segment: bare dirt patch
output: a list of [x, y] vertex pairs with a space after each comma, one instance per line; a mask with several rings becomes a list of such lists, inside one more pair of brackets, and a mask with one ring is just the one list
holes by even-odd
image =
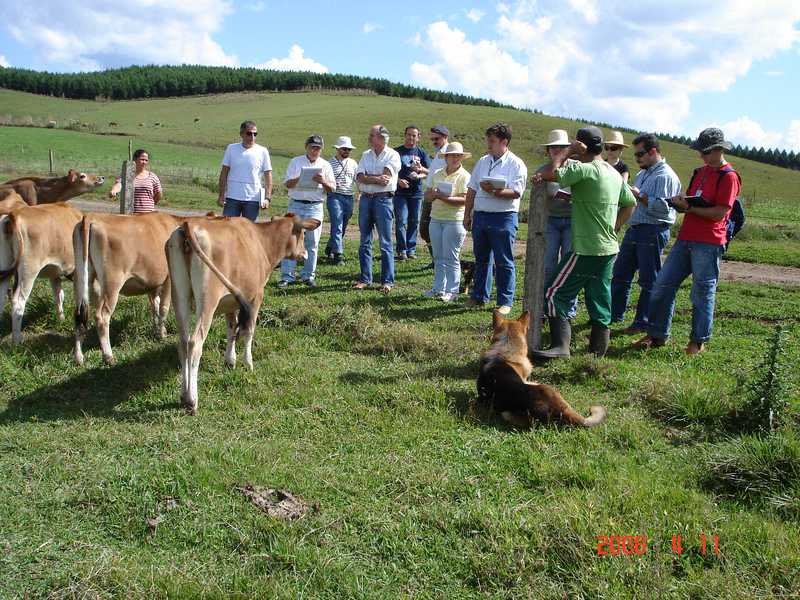
[[287, 491], [261, 487], [250, 484], [236, 487], [259, 509], [271, 517], [286, 520], [295, 520], [306, 514], [309, 510], [318, 511], [320, 507], [315, 503], [311, 504]]

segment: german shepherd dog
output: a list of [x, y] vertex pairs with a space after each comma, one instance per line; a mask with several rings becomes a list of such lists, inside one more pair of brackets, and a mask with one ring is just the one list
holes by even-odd
[[528, 358], [527, 334], [531, 316], [527, 310], [516, 320], [506, 319], [495, 310], [493, 314], [493, 328], [492, 345], [481, 357], [479, 374], [477, 380], [478, 402], [492, 406], [507, 422], [518, 428], [531, 428], [535, 422], [591, 427], [599, 424], [605, 419], [606, 409], [600, 406], [590, 406], [591, 416], [585, 417], [576, 412], [553, 387], [527, 380], [533, 368]]

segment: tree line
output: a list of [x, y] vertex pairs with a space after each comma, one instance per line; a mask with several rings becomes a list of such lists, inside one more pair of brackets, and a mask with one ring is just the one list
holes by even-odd
[[[422, 99], [436, 102], [502, 108], [516, 108], [492, 100], [450, 92], [434, 90], [393, 82], [386, 79], [340, 74], [269, 70], [244, 67], [238, 68], [195, 65], [165, 66], [150, 65], [129, 67], [84, 73], [54, 73], [15, 68], [0, 68], [0, 87], [25, 92], [74, 99], [112, 99], [117, 100], [184, 96], [249, 91], [296, 91], [308, 89], [363, 89], [385, 96]], [[800, 171], [800, 152], [736, 145], [729, 154], [768, 164]], [[661, 133], [659, 138], [688, 146], [693, 140], [687, 137]], [[522, 109], [526, 112], [543, 113], [537, 109]], [[613, 129], [630, 130], [600, 123]]]

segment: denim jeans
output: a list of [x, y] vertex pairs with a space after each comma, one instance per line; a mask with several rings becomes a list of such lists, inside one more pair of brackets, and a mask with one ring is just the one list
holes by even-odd
[[[548, 217], [545, 233], [546, 242], [544, 282], [550, 281], [560, 262], [562, 260], [571, 253], [571, 217]], [[576, 316], [577, 310], [577, 297], [576, 297], [568, 314], [568, 318], [572, 319]]]
[[472, 224], [473, 250], [475, 257], [474, 286], [471, 296], [474, 300], [485, 303], [489, 301], [492, 285], [492, 276], [491, 265], [494, 258], [497, 281], [497, 306], [509, 306], [513, 304], [515, 287], [515, 268], [513, 254], [513, 247], [518, 227], [518, 213], [513, 211], [505, 212], [494, 212], [474, 211]]
[[405, 255], [410, 256], [414, 256], [416, 252], [416, 243], [422, 203], [422, 196], [406, 196], [398, 194], [394, 196], [395, 229], [397, 254], [400, 256]]
[[[321, 226], [313, 230], [304, 232], [304, 244], [307, 254], [305, 262], [300, 274], [301, 281], [314, 280], [318, 254], [318, 247], [321, 236]], [[323, 210], [322, 201], [312, 204], [300, 202], [290, 199], [287, 211], [295, 214], [301, 219], [315, 219], [323, 222]], [[282, 259], [281, 264], [281, 279], [290, 282], [295, 280], [296, 260]]]
[[352, 215], [354, 206], [354, 196], [337, 193], [327, 193], [327, 205], [330, 222], [330, 236], [326, 246], [325, 254], [343, 254], [343, 241], [347, 225]]
[[661, 256], [669, 238], [669, 225], [640, 224], [630, 227], [626, 232], [615, 263], [611, 285], [612, 301], [612, 322], [622, 322], [627, 308], [634, 275], [638, 269], [638, 281], [640, 293], [632, 326], [646, 330], [648, 322], [648, 313], [652, 288], [661, 269]]
[[242, 201], [229, 198], [226, 198], [223, 210], [223, 216], [242, 216], [254, 222], [255, 222], [258, 216], [260, 207], [260, 202], [256, 201]]
[[441, 292], [458, 295], [461, 275], [460, 268], [460, 251], [466, 235], [462, 220], [440, 220], [432, 219], [429, 225], [429, 230], [434, 260], [434, 278], [432, 288], [435, 292]]
[[381, 257], [381, 284], [394, 285], [395, 280], [394, 265], [394, 258], [392, 246], [392, 225], [394, 214], [392, 197], [370, 198], [362, 194], [359, 203], [359, 212], [360, 244], [359, 248], [360, 276], [360, 282], [371, 284], [373, 279], [372, 268], [372, 237], [373, 227], [377, 227]]
[[719, 275], [720, 258], [724, 251], [724, 246], [705, 243], [679, 240], [676, 241], [654, 283], [650, 299], [647, 333], [652, 337], [664, 339], [669, 338], [677, 290], [688, 275], [692, 274], [692, 285], [690, 295], [692, 306], [692, 319], [690, 341], [701, 343], [711, 338], [716, 289]]

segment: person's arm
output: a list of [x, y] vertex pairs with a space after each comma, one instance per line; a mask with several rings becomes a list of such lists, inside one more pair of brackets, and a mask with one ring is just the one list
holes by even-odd
[[629, 180], [630, 174], [630, 172], [629, 171], [625, 171], [625, 172], [621, 174], [622, 179], [624, 184], [627, 184]]
[[437, 198], [442, 201], [446, 204], [451, 206], [458, 207], [465, 206], [466, 199], [466, 195], [462, 195], [446, 196], [437, 194]]
[[227, 184], [227, 180], [230, 169], [230, 167], [226, 165], [223, 165], [220, 172], [218, 183], [219, 190], [218, 201], [219, 206], [224, 206], [225, 201]]
[[153, 175], [154, 179], [153, 186], [153, 198], [154, 204], [158, 204], [162, 198], [162, 188], [160, 180], [157, 176]]
[[269, 204], [270, 204], [273, 191], [273, 187], [272, 170], [264, 171], [264, 185], [265, 195], [264, 200], [261, 204], [261, 208], [268, 208]]
[[614, 228], [615, 232], [619, 232], [622, 227], [628, 220], [631, 216], [635, 208], [634, 204], [629, 206], [621, 207], [618, 210], [617, 216]]
[[331, 193], [335, 191], [336, 187], [335, 180], [332, 169], [323, 167], [324, 176], [322, 172], [314, 177], [314, 181], [318, 182], [323, 188], [327, 193]]
[[476, 193], [474, 189], [470, 187], [467, 191], [465, 199], [465, 211], [463, 221], [463, 225], [466, 230], [471, 230], [472, 220], [472, 215], [475, 197]]
[[631, 190], [638, 201], [646, 207], [646, 213], [653, 218], [663, 220], [668, 219], [672, 210], [670, 203], [671, 198], [680, 193], [680, 183], [676, 177], [674, 182], [671, 177], [667, 175], [660, 175], [655, 178], [652, 190], [652, 195], [649, 195], [645, 192], [640, 191], [635, 188]]
[[540, 172], [535, 174], [532, 179], [532, 183], [536, 184], [542, 181], [559, 181], [557, 174], [557, 170], [562, 166], [571, 155], [576, 154], [582, 154], [586, 152], [586, 145], [579, 141], [575, 140], [570, 146], [563, 148], [552, 158], [550, 163], [543, 168]]

